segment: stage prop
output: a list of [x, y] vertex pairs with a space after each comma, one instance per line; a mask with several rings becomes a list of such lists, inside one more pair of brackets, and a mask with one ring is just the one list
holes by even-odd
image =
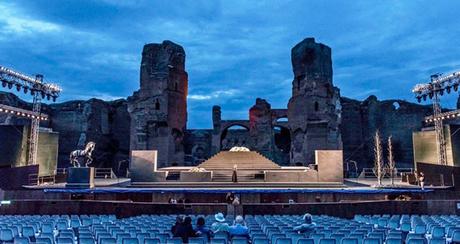
[[130, 170], [130, 174], [131, 182], [135, 183], [136, 182], [153, 182], [166, 181], [167, 173], [169, 172], [163, 171], [157, 171], [157, 150], [131, 150]]
[[66, 187], [69, 188], [93, 188], [94, 186], [94, 173], [95, 171], [93, 167], [69, 167], [68, 169], [67, 178], [67, 182]]
[[300, 167], [296, 166], [288, 167], [282, 167], [255, 151], [243, 150], [233, 151], [222, 151], [196, 167], [171, 167], [155, 170], [156, 151], [132, 151], [131, 164], [131, 182], [188, 182], [211, 183], [219, 184], [226, 183], [232, 183], [232, 176], [235, 164], [237, 169], [238, 183], [267, 183], [271, 184], [284, 183], [312, 183], [316, 184], [320, 183], [333, 184], [338, 186], [343, 184], [343, 161], [342, 150], [315, 150], [316, 160], [314, 167]]
[[416, 164], [417, 172], [424, 172], [425, 181], [425, 186], [431, 186], [429, 185], [438, 186], [452, 186], [458, 189], [460, 186], [460, 167], [456, 166], [440, 165], [436, 164], [428, 163], [417, 162]]
[[84, 150], [75, 150], [70, 153], [70, 164], [74, 166], [72, 167], [81, 167], [80, 161], [81, 157], [85, 163], [85, 167], [89, 167], [87, 166], [92, 163], [92, 152], [94, 151], [96, 144], [97, 143], [92, 142], [88, 142], [86, 145]]

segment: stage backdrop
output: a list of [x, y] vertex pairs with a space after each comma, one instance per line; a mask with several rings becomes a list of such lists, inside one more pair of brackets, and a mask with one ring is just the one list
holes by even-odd
[[[29, 132], [29, 126], [0, 125], [0, 156], [0, 167], [18, 167], [27, 166], [28, 147], [27, 143]], [[39, 176], [43, 176], [54, 175], [57, 167], [58, 140], [59, 134], [46, 129], [40, 128], [37, 159], [39, 166]]]

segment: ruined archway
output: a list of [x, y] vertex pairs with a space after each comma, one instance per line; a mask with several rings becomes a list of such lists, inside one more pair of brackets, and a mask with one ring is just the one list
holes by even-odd
[[233, 147], [237, 146], [250, 148], [250, 141], [249, 128], [244, 125], [238, 124], [233, 124], [224, 128], [222, 131], [220, 139], [220, 150], [226, 151], [231, 149]]
[[290, 131], [288, 128], [281, 126], [275, 126], [273, 127], [274, 135], [274, 141], [276, 146], [281, 152], [290, 154], [289, 153], [291, 145], [291, 138]]

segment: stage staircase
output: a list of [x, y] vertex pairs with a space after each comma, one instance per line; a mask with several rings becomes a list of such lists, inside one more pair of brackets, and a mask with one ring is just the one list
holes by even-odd
[[240, 151], [236, 152], [230, 151], [221, 151], [198, 166], [199, 168], [203, 168], [210, 171], [213, 171], [213, 181], [218, 182], [231, 182], [232, 180], [233, 168], [235, 164], [237, 167], [238, 182], [251, 182], [264, 181], [264, 170], [276, 170], [281, 168], [281, 167], [256, 151]]

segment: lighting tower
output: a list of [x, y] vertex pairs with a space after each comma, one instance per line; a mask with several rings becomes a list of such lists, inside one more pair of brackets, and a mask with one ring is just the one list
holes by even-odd
[[423, 99], [425, 102], [427, 97], [431, 98], [433, 105], [433, 115], [425, 118], [425, 122], [428, 123], [434, 122], [435, 128], [436, 137], [436, 141], [438, 148], [438, 164], [443, 165], [447, 165], [446, 150], [446, 144], [444, 136], [443, 124], [443, 120], [458, 117], [460, 116], [460, 110], [450, 111], [443, 114], [441, 110], [440, 100], [440, 96], [443, 96], [445, 91], [449, 94], [452, 89], [457, 92], [460, 81], [460, 72], [453, 72], [455, 73], [442, 77], [440, 73], [431, 75], [431, 80], [429, 83], [421, 84], [417, 84], [412, 91], [415, 95], [419, 103]]
[[22, 89], [25, 94], [29, 91], [33, 98], [33, 110], [29, 111], [19, 108], [3, 105], [0, 104], [0, 112], [13, 114], [13, 115], [26, 117], [31, 119], [31, 126], [28, 144], [29, 144], [28, 165], [32, 165], [37, 163], [37, 158], [38, 140], [40, 120], [47, 120], [48, 116], [41, 113], [41, 100], [45, 98], [55, 101], [60, 94], [61, 90], [58, 86], [51, 83], [45, 83], [43, 80], [43, 75], [37, 75], [33, 78], [2, 66], [0, 66], [0, 79], [2, 86], [11, 89], [15, 86], [18, 92]]

